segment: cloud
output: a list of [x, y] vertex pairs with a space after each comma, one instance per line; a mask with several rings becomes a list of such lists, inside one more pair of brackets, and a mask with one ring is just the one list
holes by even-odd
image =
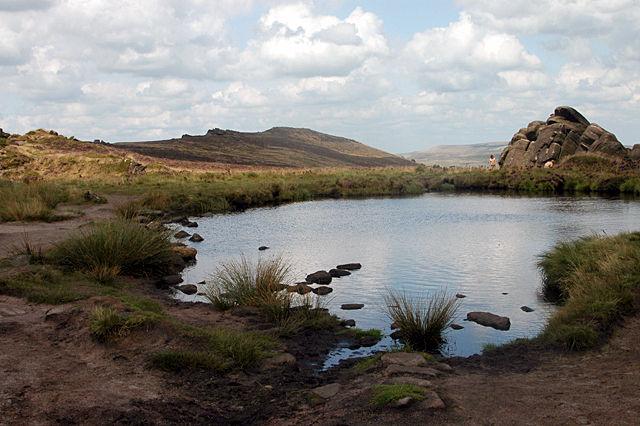
[[445, 27], [432, 28], [414, 35], [404, 49], [403, 60], [408, 66], [408, 72], [418, 77], [426, 87], [444, 91], [458, 91], [490, 86], [499, 83], [498, 72], [517, 70], [533, 70], [541, 67], [540, 59], [527, 51], [517, 37], [509, 34], [487, 29], [474, 23], [468, 14], [462, 13], [458, 20]]

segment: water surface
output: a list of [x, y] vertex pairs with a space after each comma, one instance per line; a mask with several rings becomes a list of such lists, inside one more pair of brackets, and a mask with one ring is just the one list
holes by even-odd
[[[464, 294], [456, 321], [466, 328], [447, 332], [448, 343], [443, 349], [446, 354], [465, 356], [480, 352], [486, 343], [499, 344], [520, 337], [531, 337], [539, 332], [554, 308], [539, 297], [540, 276], [536, 266], [537, 256], [558, 242], [588, 235], [637, 230], [640, 220], [640, 202], [618, 199], [562, 197], [545, 198], [490, 195], [426, 194], [418, 197], [315, 201], [252, 210], [242, 213], [200, 218], [198, 232], [206, 239], [203, 243], [190, 243], [198, 249], [198, 263], [184, 272], [185, 282], [194, 283], [207, 279], [219, 263], [244, 256], [250, 260], [281, 255], [292, 263], [296, 280], [303, 281], [306, 274], [322, 269], [328, 270], [341, 263], [360, 262], [364, 267], [350, 276], [332, 280], [333, 292], [326, 297], [330, 311], [345, 319], [355, 319], [359, 328], [380, 328], [388, 335], [390, 322], [386, 316], [383, 297], [389, 289], [401, 290], [410, 295], [420, 296], [439, 289]], [[466, 313], [475, 310], [488, 311], [511, 318], [511, 330], [504, 332], [463, 321]], [[387, 337], [372, 349], [355, 351], [339, 349], [326, 361], [331, 364], [344, 357], [360, 355], [392, 345], [394, 341]], [[344, 303], [364, 303], [366, 307], [358, 311], [342, 311], [339, 306]], [[535, 312], [525, 313], [519, 308], [525, 304]], [[260, 253], [257, 248], [263, 244], [271, 248]], [[186, 300], [198, 300], [199, 296], [181, 296]]]

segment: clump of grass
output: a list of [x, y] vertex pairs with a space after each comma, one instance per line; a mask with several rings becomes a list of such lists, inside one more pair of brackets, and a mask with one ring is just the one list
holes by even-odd
[[134, 201], [126, 203], [117, 206], [115, 210], [117, 216], [122, 219], [127, 220], [133, 220], [140, 216], [142, 209], [142, 203], [138, 201]]
[[0, 293], [16, 297], [24, 298], [33, 303], [56, 304], [62, 304], [82, 299], [91, 294], [90, 285], [82, 274], [66, 274], [54, 269], [47, 267], [37, 267], [35, 270], [8, 277], [0, 278]]
[[92, 335], [99, 341], [107, 341], [112, 339], [126, 336], [130, 331], [138, 328], [151, 326], [160, 320], [161, 316], [151, 312], [140, 311], [129, 314], [124, 314], [120, 313], [113, 307], [108, 306], [104, 307], [97, 307], [91, 314], [89, 327]]
[[394, 384], [386, 385], [377, 385], [372, 388], [373, 394], [370, 401], [371, 404], [377, 407], [383, 407], [401, 399], [406, 397], [410, 397], [416, 400], [424, 400], [425, 396], [425, 389], [415, 385], [409, 384]]
[[360, 359], [352, 368], [358, 373], [363, 373], [368, 371], [380, 365], [381, 354], [377, 354], [372, 356]]
[[197, 344], [198, 348], [193, 350], [181, 349], [163, 351], [153, 355], [151, 359], [152, 364], [158, 368], [171, 371], [179, 371], [185, 369], [206, 369], [220, 372], [238, 369], [246, 370], [252, 368], [269, 355], [269, 351], [276, 346], [276, 341], [271, 336], [254, 332], [237, 331], [228, 329], [206, 329], [184, 326], [184, 335], [192, 342]]
[[173, 256], [168, 233], [164, 231], [155, 229], [149, 229], [139, 224], [123, 220], [115, 220], [95, 224], [90, 229], [57, 245], [48, 254], [48, 259], [57, 264], [75, 270], [92, 271], [97, 274], [97, 278], [104, 278], [114, 274], [118, 268], [121, 273], [134, 275], [163, 273]]
[[53, 210], [58, 204], [69, 200], [70, 196], [69, 192], [62, 186], [49, 183], [39, 182], [34, 182], [30, 183], [5, 183], [0, 186], [0, 199], [2, 202], [0, 205], [0, 221], [35, 221], [39, 220], [48, 221], [54, 220]]
[[389, 318], [398, 325], [402, 340], [414, 350], [435, 351], [444, 341], [443, 333], [450, 326], [457, 311], [457, 299], [444, 292], [438, 292], [425, 299], [411, 299], [404, 293], [390, 292], [385, 298]]
[[368, 338], [366, 337], [374, 338], [380, 340], [383, 336], [382, 330], [372, 328], [367, 330], [356, 328], [352, 328], [347, 331], [358, 339], [363, 338]]
[[571, 350], [581, 350], [593, 348], [603, 341], [613, 328], [623, 317], [636, 311], [637, 292], [640, 288], [640, 233], [636, 232], [610, 237], [593, 236], [568, 243], [562, 243], [541, 257], [539, 265], [543, 273], [544, 293], [558, 295], [555, 300], [563, 305], [552, 317], [539, 338], [544, 344]]

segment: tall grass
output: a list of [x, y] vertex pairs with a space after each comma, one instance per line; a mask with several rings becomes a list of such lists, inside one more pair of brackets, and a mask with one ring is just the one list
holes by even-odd
[[45, 221], [54, 220], [53, 210], [59, 203], [68, 201], [70, 197], [69, 191], [62, 186], [51, 183], [38, 182], [28, 183], [11, 183], [5, 182], [0, 184], [0, 221], [28, 221], [43, 220]]
[[92, 272], [99, 276], [104, 275], [108, 276], [118, 273], [134, 275], [151, 274], [158, 274], [164, 272], [173, 257], [168, 232], [155, 229], [149, 229], [139, 224], [124, 220], [115, 220], [98, 223], [63, 242], [58, 244], [47, 254], [49, 259], [55, 263], [71, 269]]
[[143, 327], [148, 327], [159, 321], [162, 317], [159, 313], [139, 310], [129, 314], [121, 313], [111, 306], [102, 306], [94, 309], [90, 316], [89, 328], [92, 335], [99, 341], [106, 341], [125, 336], [135, 329]]
[[606, 338], [615, 326], [624, 316], [635, 312], [638, 308], [637, 300], [640, 289], [640, 233], [636, 232], [610, 237], [594, 236], [567, 243], [562, 243], [543, 255], [539, 262], [544, 278], [544, 292], [559, 296], [554, 300], [563, 305], [552, 317], [540, 337], [541, 341], [549, 345], [572, 350], [588, 349], [596, 346]]
[[430, 297], [411, 299], [404, 293], [390, 291], [385, 297], [385, 302], [389, 318], [398, 325], [402, 340], [414, 350], [423, 351], [436, 351], [444, 341], [443, 333], [452, 323], [458, 307], [457, 299], [443, 291], [431, 293]]

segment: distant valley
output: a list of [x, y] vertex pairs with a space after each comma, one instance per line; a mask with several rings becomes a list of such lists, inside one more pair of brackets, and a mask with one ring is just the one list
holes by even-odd
[[492, 153], [498, 159], [501, 153], [508, 143], [506, 142], [489, 142], [485, 143], [458, 145], [439, 145], [431, 147], [425, 150], [402, 154], [406, 158], [427, 165], [432, 165], [466, 167], [472, 167], [486, 165], [489, 157]]

